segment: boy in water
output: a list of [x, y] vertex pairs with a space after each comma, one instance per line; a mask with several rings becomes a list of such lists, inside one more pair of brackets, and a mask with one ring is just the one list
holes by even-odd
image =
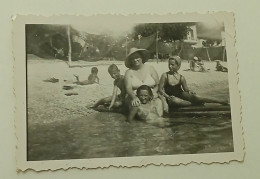
[[163, 105], [162, 104], [159, 100], [158, 103], [151, 103], [151, 101], [153, 98], [153, 93], [150, 87], [146, 85], [141, 85], [137, 90], [137, 96], [139, 99], [141, 103], [141, 105], [137, 107], [133, 107], [131, 108], [127, 118], [127, 121], [131, 122], [135, 117], [137, 117], [142, 120], [144, 120], [149, 124], [151, 124], [160, 127], [165, 127], [170, 125], [170, 121], [168, 119], [164, 118], [162, 118], [163, 112], [162, 114], [162, 110], [156, 110], [162, 108], [157, 106]]
[[79, 80], [79, 76], [77, 75], [73, 75], [75, 76], [77, 81], [73, 83], [80, 85], [87, 85], [97, 83], [99, 84], [99, 79], [97, 75], [98, 73], [98, 68], [96, 67], [92, 67], [91, 69], [91, 73], [88, 77], [88, 80], [81, 81]]
[[[108, 71], [110, 75], [114, 79], [114, 87], [113, 91], [112, 96], [101, 99], [92, 106], [92, 108], [96, 108], [100, 105], [105, 105], [110, 103], [109, 107], [109, 111], [112, 107], [121, 107], [124, 103], [125, 98], [126, 94], [126, 91], [124, 81], [124, 76], [120, 74], [120, 70], [118, 68], [115, 64], [113, 64], [108, 67]], [[118, 96], [117, 94], [119, 88], [121, 92]]]
[[128, 121], [129, 121], [133, 120], [135, 116], [143, 120], [150, 121], [150, 122], [155, 120], [162, 116], [162, 112], [159, 112], [157, 109], [158, 104], [150, 103], [153, 98], [153, 93], [150, 87], [146, 85], [141, 85], [137, 90], [137, 96], [139, 99], [141, 103], [141, 105], [137, 107], [132, 107], [130, 110], [128, 117]]
[[225, 105], [228, 105], [228, 102], [223, 100], [214, 99], [202, 97], [199, 96], [195, 93], [189, 90], [186, 81], [184, 77], [178, 73], [179, 68], [180, 70], [181, 62], [181, 58], [178, 56], [171, 56], [168, 61], [169, 72], [163, 73], [160, 80], [159, 87], [159, 92], [165, 97], [168, 104], [170, 108], [173, 107], [179, 106], [200, 105], [204, 105], [204, 103], [217, 103]]

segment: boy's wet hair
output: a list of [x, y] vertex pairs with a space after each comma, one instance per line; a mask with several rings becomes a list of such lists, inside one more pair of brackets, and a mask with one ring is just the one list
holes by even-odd
[[138, 88], [137, 89], [137, 93], [136, 91], [137, 95], [138, 96], [141, 90], [147, 90], [149, 94], [151, 97], [152, 99], [153, 97], [153, 93], [150, 87], [146, 85], [143, 85]]
[[116, 66], [118, 65], [112, 64], [108, 67], [108, 71], [109, 73], [115, 71], [119, 71], [118, 67]]
[[98, 73], [98, 68], [96, 67], [92, 67], [91, 69], [91, 73]]

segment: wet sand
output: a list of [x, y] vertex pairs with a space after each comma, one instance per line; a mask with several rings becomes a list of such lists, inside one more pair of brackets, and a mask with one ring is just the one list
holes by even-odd
[[[51, 160], [85, 158], [116, 157], [127, 156], [185, 154], [188, 153], [200, 153], [229, 152], [233, 151], [232, 130], [230, 116], [215, 115], [213, 116], [203, 116], [191, 118], [180, 117], [169, 120], [173, 121], [172, 126], [164, 128], [149, 125], [143, 122], [137, 121], [130, 124], [125, 121], [125, 116], [113, 113], [102, 113], [86, 108], [102, 97], [111, 96], [113, 87], [113, 80], [109, 75], [107, 71], [108, 65], [104, 65], [98, 66], [99, 71], [100, 85], [78, 86], [71, 90], [63, 90], [62, 87], [75, 81], [73, 74], [78, 74], [81, 80], [87, 79], [90, 73], [91, 67], [82, 67], [69, 68], [65, 62], [58, 60], [44, 60], [29, 54], [27, 66], [28, 90], [28, 160]], [[187, 62], [183, 62], [180, 72], [186, 79], [190, 88], [198, 94], [205, 96], [225, 99], [229, 98], [227, 73], [218, 72], [214, 71], [215, 63], [206, 62], [205, 66], [211, 70], [207, 73], [182, 71], [190, 66]], [[159, 76], [168, 69], [166, 61], [158, 64], [154, 62], [147, 62], [156, 68]], [[59, 82], [53, 83], [42, 81], [52, 77], [59, 79]], [[126, 69], [122, 61], [118, 66], [123, 75]], [[78, 95], [66, 96], [68, 92], [78, 93]]]

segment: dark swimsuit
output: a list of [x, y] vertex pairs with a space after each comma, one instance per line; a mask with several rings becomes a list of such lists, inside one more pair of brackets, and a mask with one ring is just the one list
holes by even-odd
[[125, 84], [124, 80], [124, 76], [122, 75], [120, 75], [120, 77], [118, 79], [114, 80], [114, 85], [118, 87], [119, 88], [121, 92], [118, 96], [120, 99], [124, 100], [125, 96], [126, 96], [126, 92], [125, 85], [123, 84]]
[[184, 92], [181, 86], [181, 83], [182, 75], [180, 75], [180, 79], [178, 83], [175, 85], [173, 85], [169, 84], [168, 74], [169, 75], [170, 75], [169, 72], [166, 73], [167, 77], [167, 81], [164, 87], [165, 93], [171, 96], [173, 96], [181, 98], [183, 92]]
[[[190, 93], [183, 90], [181, 84], [182, 75], [180, 75], [180, 79], [178, 83], [175, 85], [170, 85], [169, 82], [168, 75], [170, 75], [169, 72], [166, 73], [167, 77], [167, 81], [164, 87], [164, 90], [167, 95], [174, 96], [179, 98], [190, 102], [195, 105], [200, 105], [205, 103], [198, 101], [195, 95], [191, 94]], [[168, 99], [165, 100], [169, 103]]]

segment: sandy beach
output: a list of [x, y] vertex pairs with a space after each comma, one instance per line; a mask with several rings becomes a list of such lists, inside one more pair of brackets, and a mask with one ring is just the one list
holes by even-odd
[[[113, 80], [107, 72], [108, 65], [97, 65], [99, 71], [98, 75], [100, 79], [100, 84], [89, 85], [85, 86], [78, 85], [73, 90], [62, 90], [63, 85], [72, 84], [75, 80], [74, 74], [79, 75], [80, 80], [86, 80], [90, 72], [92, 66], [96, 62], [89, 62], [91, 66], [89, 67], [77, 67], [69, 68], [65, 62], [60, 60], [44, 60], [32, 55], [28, 57], [27, 79], [28, 77], [28, 100], [29, 122], [30, 124], [37, 123], [48, 123], [63, 120], [68, 120], [72, 118], [91, 114], [96, 112], [85, 107], [92, 104], [99, 99], [108, 96], [112, 96], [113, 84]], [[187, 61], [184, 61], [179, 72], [181, 74], [185, 77], [189, 87], [199, 95], [217, 98], [227, 99], [229, 98], [228, 89], [228, 78], [227, 73], [217, 72], [215, 70], [215, 62], [206, 62], [205, 67], [211, 71], [205, 73], [197, 72], [183, 71], [184, 69], [188, 69], [189, 65]], [[154, 66], [160, 77], [163, 72], [169, 71], [168, 70], [167, 62], [146, 62], [151, 65]], [[113, 62], [118, 64], [122, 75], [127, 69], [122, 62]], [[56, 83], [46, 82], [42, 81], [53, 77], [60, 80]], [[75, 92], [79, 95], [67, 96], [64, 94], [70, 92]], [[102, 62], [106, 64], [112, 63], [112, 61]]]
[[[61, 88], [65, 85], [70, 84], [75, 80], [74, 74], [78, 74], [81, 81], [87, 79], [91, 69], [95, 62], [82, 62], [90, 65], [90, 67], [79, 67], [69, 68], [65, 62], [60, 60], [44, 60], [33, 55], [28, 55], [27, 68], [27, 76], [28, 92], [27, 96], [28, 104], [27, 108], [28, 112], [28, 156], [29, 160], [63, 159], [72, 158], [82, 158], [105, 157], [147, 155], [185, 153], [218, 152], [233, 151], [231, 122], [229, 118], [227, 125], [222, 126], [221, 130], [228, 130], [216, 135], [217, 139], [211, 136], [209, 141], [206, 135], [207, 140], [206, 145], [202, 144], [196, 140], [202, 148], [198, 149], [194, 149], [195, 144], [189, 149], [182, 146], [184, 141], [180, 140], [179, 149], [169, 150], [169, 142], [171, 134], [165, 130], [153, 127], [148, 127], [141, 123], [134, 124], [134, 130], [128, 130], [132, 127], [125, 123], [125, 117], [120, 114], [101, 113], [87, 108], [86, 106], [92, 105], [97, 100], [111, 95], [113, 88], [113, 80], [107, 72], [108, 64], [113, 63], [112, 61], [103, 62], [107, 65], [97, 65], [99, 72], [100, 84], [84, 86], [77, 86], [71, 90], [65, 90]], [[228, 73], [215, 72], [215, 62], [205, 62], [205, 67], [210, 71], [205, 73], [198, 72], [184, 71], [189, 68], [189, 63], [184, 60], [179, 73], [185, 77], [189, 87], [199, 95], [223, 99], [229, 99], [228, 80]], [[144, 150], [137, 152], [141, 149], [134, 145], [129, 146], [130, 141], [126, 141], [131, 138], [132, 143], [144, 144], [144, 139], [151, 135], [156, 135], [155, 140], [160, 139], [163, 143], [158, 146], [156, 150], [146, 151], [152, 146], [153, 139], [149, 145], [145, 145]], [[146, 62], [150, 65], [154, 66], [160, 77], [163, 72], [168, 71], [167, 62]], [[183, 126], [178, 125], [178, 131], [189, 131], [188, 137], [194, 135], [191, 131], [189, 125]], [[116, 62], [123, 75], [127, 69], [123, 62]], [[209, 121], [219, 123], [228, 121], [220, 116]], [[46, 82], [42, 81], [53, 77], [60, 80], [56, 83]], [[139, 133], [136, 137], [131, 136], [134, 131], [140, 133], [140, 131], [146, 131], [141, 138]], [[201, 128], [201, 126], [193, 127], [194, 131], [198, 130], [202, 132], [210, 129]], [[223, 144], [222, 148], [213, 142], [220, 139]], [[123, 144], [116, 150], [117, 143], [124, 141], [128, 143]], [[68, 92], [78, 93], [78, 95], [66, 96]], [[215, 129], [219, 132], [220, 128], [210, 126], [211, 132]], [[109, 140], [109, 144], [106, 148], [101, 144]], [[171, 129], [175, 135], [177, 129]], [[207, 117], [200, 120], [206, 122]], [[88, 147], [94, 147], [93, 151]], [[92, 136], [91, 140], [86, 138]], [[133, 146], [136, 148], [130, 150]], [[187, 141], [187, 145], [191, 141]], [[121, 152], [117, 151], [121, 148]], [[179, 135], [184, 135], [183, 132]]]

